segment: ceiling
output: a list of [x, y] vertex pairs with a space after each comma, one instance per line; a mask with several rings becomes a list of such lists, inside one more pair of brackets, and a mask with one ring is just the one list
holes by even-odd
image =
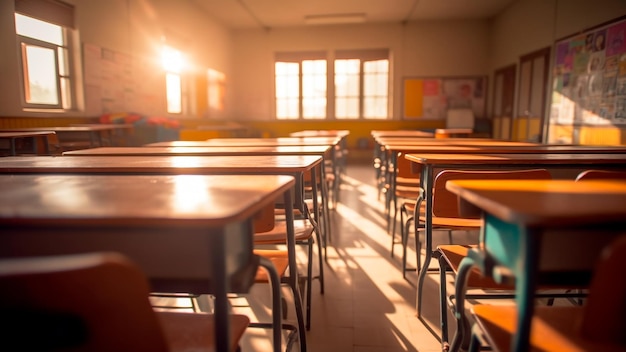
[[[232, 29], [293, 27], [310, 25], [305, 22], [305, 17], [312, 17], [324, 16], [323, 22], [332, 22], [336, 19], [345, 23], [351, 22], [378, 23], [400, 23], [408, 21], [434, 20], [471, 19], [485, 19], [495, 16], [516, 0], [189, 0], [201, 8], [216, 21]], [[338, 16], [343, 18], [332, 17]]]

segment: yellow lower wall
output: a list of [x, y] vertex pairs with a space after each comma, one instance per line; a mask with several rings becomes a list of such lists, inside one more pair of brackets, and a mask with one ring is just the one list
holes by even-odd
[[98, 123], [98, 118], [88, 118], [84, 117], [70, 118], [35, 118], [13, 117], [0, 117], [0, 129], [33, 127], [62, 127], [69, 126], [72, 124]]
[[[419, 129], [430, 130], [444, 127], [444, 121], [414, 120], [386, 120], [364, 121], [245, 121], [234, 123], [230, 121], [217, 121], [202, 119], [181, 119], [180, 140], [202, 140], [213, 138], [231, 136], [227, 131], [197, 130], [198, 126], [207, 125], [240, 125], [245, 127], [246, 135], [276, 137], [287, 136], [292, 132], [304, 130], [349, 130], [350, 134], [347, 139], [348, 149], [368, 149], [372, 147], [371, 130]], [[582, 126], [577, 129], [579, 144], [584, 145], [626, 145], [626, 129], [615, 126]], [[87, 117], [34, 118], [14, 117], [0, 117], [0, 129], [5, 128], [64, 126], [82, 123], [97, 123], [99, 118]], [[550, 141], [566, 140], [572, 138], [575, 129], [571, 126], [560, 126], [554, 125], [550, 127]], [[522, 131], [526, 131], [527, 121], [523, 119], [515, 119], [513, 129], [513, 139], [523, 139]], [[539, 131], [538, 121], [531, 121], [531, 132]]]
[[[295, 132], [303, 130], [349, 130], [350, 134], [347, 139], [348, 148], [353, 149], [362, 148], [364, 143], [372, 143], [371, 130], [421, 129], [429, 130], [445, 127], [445, 121], [431, 121], [377, 120], [375, 121], [253, 121], [239, 122], [238, 124], [248, 127], [247, 134], [251, 136], [264, 137], [281, 137], [288, 136], [291, 132]], [[215, 122], [204, 120], [180, 120], [183, 127], [180, 132], [180, 138], [183, 140], [200, 140], [224, 136], [226, 133], [222, 131], [204, 131], [196, 130], [198, 126], [210, 124], [215, 124]], [[368, 144], [368, 147], [373, 147], [373, 144]]]

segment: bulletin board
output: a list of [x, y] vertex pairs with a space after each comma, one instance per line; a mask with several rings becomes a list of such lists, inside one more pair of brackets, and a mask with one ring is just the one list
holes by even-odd
[[551, 125], [571, 126], [596, 125], [626, 125], [626, 16], [621, 18], [568, 37], [555, 42], [553, 68], [551, 105], [549, 115], [549, 121]]
[[472, 109], [475, 118], [481, 118], [485, 117], [486, 94], [487, 76], [469, 76], [467, 77], [408, 77], [404, 79], [403, 84], [404, 93], [403, 98], [404, 109], [403, 114], [403, 119], [446, 119], [446, 114], [448, 109]]

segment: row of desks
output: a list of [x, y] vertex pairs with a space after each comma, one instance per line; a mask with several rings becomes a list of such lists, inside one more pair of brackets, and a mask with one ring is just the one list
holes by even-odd
[[[484, 221], [479, 250], [483, 256], [494, 256], [496, 264], [509, 269], [516, 277], [516, 297], [518, 309], [518, 330], [511, 350], [527, 351], [536, 277], [543, 268], [543, 258], [552, 250], [557, 250], [563, 263], [578, 263], [577, 267], [560, 269], [592, 272], [594, 263], [603, 247], [614, 237], [621, 235], [626, 224], [626, 182], [587, 183], [583, 186], [570, 179], [566, 180], [519, 182], [486, 180], [482, 181], [452, 181], [447, 188], [459, 196], [464, 208], [475, 208], [475, 213], [483, 214]], [[374, 136], [382, 152], [380, 156], [392, 180], [395, 175], [398, 155], [409, 160], [425, 194], [425, 240], [426, 258], [418, 277], [417, 311], [421, 315], [422, 303], [421, 291], [432, 255], [432, 223], [433, 181], [439, 170], [456, 169], [546, 168], [557, 174], [559, 170], [571, 170], [558, 177], [570, 177], [585, 169], [626, 169], [626, 148], [620, 147], [549, 146], [524, 143], [475, 139], [439, 139]], [[464, 289], [463, 278], [457, 278], [457, 299], [462, 300]], [[561, 251], [558, 246], [568, 246], [583, 250]], [[605, 236], [589, 236], [590, 232], [597, 235], [598, 227]], [[459, 347], [458, 337], [451, 346], [453, 350]], [[586, 239], [586, 244], [568, 242]]]
[[[256, 271], [256, 260], [252, 253], [252, 219], [256, 212], [282, 196], [287, 209], [287, 219], [293, 220], [292, 203], [307, 213], [303, 199], [305, 174], [310, 173], [315, 181], [314, 170], [322, 170], [324, 154], [329, 147], [296, 148], [287, 151], [265, 147], [247, 155], [232, 142], [227, 149], [233, 153], [199, 154], [190, 149], [190, 155], [183, 152], [146, 155], [105, 156], [96, 153], [88, 157], [74, 157], [67, 155], [59, 157], [7, 157], [0, 160], [0, 184], [9, 191], [0, 196], [1, 257], [69, 253], [96, 250], [115, 250], [127, 254], [139, 264], [149, 277], [155, 290], [210, 293], [215, 296], [217, 351], [225, 351], [229, 342], [227, 292], [246, 292]], [[292, 222], [288, 227], [289, 269], [290, 280], [298, 280]], [[303, 326], [299, 326], [302, 351], [306, 349], [306, 337]], [[159, 152], [159, 147], [144, 149]]]
[[[132, 124], [76, 124], [71, 126], [55, 127], [24, 127], [6, 128], [0, 129], [0, 133], [25, 136], [35, 134], [47, 134], [48, 138], [45, 153], [33, 153], [43, 155], [57, 154], [65, 150], [71, 150], [83, 148], [90, 148], [104, 146], [121, 146], [128, 145], [132, 136], [134, 128]], [[16, 155], [15, 151], [12, 155]]]

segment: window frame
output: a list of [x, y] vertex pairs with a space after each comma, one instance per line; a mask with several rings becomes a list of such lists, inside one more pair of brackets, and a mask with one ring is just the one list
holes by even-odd
[[[50, 111], [69, 111], [76, 108], [76, 88], [77, 84], [74, 73], [73, 48], [69, 33], [71, 29], [61, 25], [48, 21], [37, 19], [58, 26], [62, 29], [63, 45], [55, 44], [19, 34], [15, 31], [18, 56], [19, 72], [21, 94], [20, 95], [22, 107], [26, 109], [34, 109]], [[51, 49], [54, 53], [57, 96], [58, 104], [29, 103], [27, 100], [27, 93], [26, 70], [28, 66], [27, 58], [24, 53], [25, 46], [32, 46], [47, 49]], [[61, 74], [59, 52], [60, 50], [65, 51], [65, 58], [66, 62], [61, 63], [67, 67], [66, 74]], [[68, 91], [69, 95], [66, 98], [61, 82], [65, 78], [70, 86]], [[68, 100], [68, 105], [64, 107], [64, 100]], [[21, 15], [34, 18], [25, 14], [19, 14]]]
[[[337, 117], [336, 110], [336, 102], [337, 98], [336, 91], [336, 86], [333, 92], [333, 118], [336, 120], [346, 121], [365, 120], [386, 120], [390, 119], [390, 91], [391, 63], [389, 49], [364, 49], [360, 50], [337, 50], [332, 65], [334, 70], [337, 60], [359, 60], [359, 88], [358, 103], [359, 111], [356, 117]], [[365, 71], [364, 69], [366, 62], [378, 61], [380, 60], [387, 60], [387, 81], [386, 104], [386, 115], [383, 117], [365, 117]], [[333, 84], [338, 74], [333, 71]]]
[[[321, 121], [329, 119], [329, 61], [327, 57], [327, 53], [322, 51], [316, 51], [312, 52], [279, 52], [275, 54], [272, 70], [273, 70], [274, 98], [274, 119], [281, 121]], [[324, 60], [326, 67], [326, 94], [324, 98], [326, 99], [325, 113], [323, 117], [304, 117], [304, 98], [303, 82], [304, 78], [303, 73], [303, 61], [315, 61], [317, 60]], [[291, 63], [298, 63], [298, 117], [278, 117], [278, 98], [276, 94], [277, 83], [276, 62]]]
[[[392, 76], [390, 53], [389, 49], [362, 49], [360, 50], [336, 50], [330, 56], [328, 52], [281, 52], [275, 53], [272, 70], [273, 70], [274, 100], [273, 104], [274, 110], [274, 118], [279, 121], [320, 121], [327, 120], [354, 121], [387, 120], [392, 119], [391, 108], [391, 74]], [[326, 117], [321, 117], [305, 118], [303, 115], [303, 87], [302, 62], [308, 60], [325, 60], [327, 69], [326, 72]], [[336, 113], [337, 91], [335, 81], [337, 77], [335, 70], [335, 64], [337, 60], [343, 60], [354, 59], [359, 60], [359, 73], [358, 116], [354, 117], [342, 117], [338, 118]], [[366, 62], [377, 61], [380, 60], [387, 60], [387, 72], [386, 77], [387, 81], [386, 96], [385, 116], [379, 117], [365, 117], [365, 76], [364, 67]], [[276, 62], [297, 63], [299, 68], [298, 85], [299, 89], [298, 104], [298, 117], [278, 117], [278, 98], [276, 94], [277, 81]]]

